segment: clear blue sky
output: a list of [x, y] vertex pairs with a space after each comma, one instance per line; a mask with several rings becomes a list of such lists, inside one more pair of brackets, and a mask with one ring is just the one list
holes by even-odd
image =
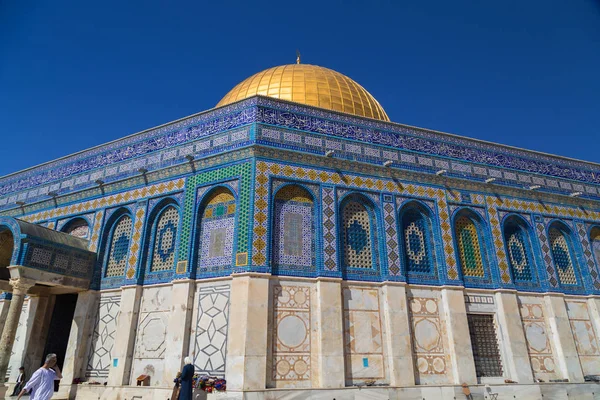
[[358, 81], [377, 98], [394, 121], [591, 161], [600, 162], [600, 2], [591, 0], [419, 1], [280, 1], [267, 3], [250, 1], [122, 1], [0, 0], [0, 176], [213, 107], [229, 89], [246, 77], [268, 67], [294, 62], [297, 47], [302, 53], [303, 62], [332, 68]]

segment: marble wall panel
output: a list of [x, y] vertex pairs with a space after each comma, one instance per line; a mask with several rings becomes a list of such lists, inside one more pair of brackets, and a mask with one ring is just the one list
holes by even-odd
[[230, 295], [230, 285], [221, 283], [217, 285], [199, 286], [196, 293], [194, 311], [190, 341], [190, 355], [193, 360], [196, 372], [200, 374], [221, 377], [225, 377], [225, 371], [227, 348]]
[[347, 385], [373, 380], [382, 383], [387, 382], [387, 377], [384, 359], [384, 350], [379, 289], [369, 287], [345, 287], [343, 291], [345, 371]]
[[412, 335], [413, 354], [415, 366], [415, 378], [417, 384], [443, 383], [448, 381], [447, 374], [449, 374], [451, 369], [448, 357], [446, 353], [445, 332], [444, 327], [440, 319], [440, 313], [441, 305], [436, 293], [418, 295], [414, 293], [408, 298]]
[[100, 297], [98, 309], [96, 311], [96, 317], [88, 354], [85, 375], [88, 381], [106, 382], [112, 361], [112, 350], [114, 345], [121, 298], [120, 291], [102, 293]]
[[170, 285], [145, 288], [143, 289], [133, 356], [130, 382], [134, 382], [139, 375], [150, 375], [150, 386], [158, 386], [171, 384], [173, 377], [163, 375], [166, 346], [166, 338], [171, 301], [172, 287]]
[[589, 312], [586, 300], [566, 300], [566, 307], [572, 332], [574, 337], [578, 355], [584, 375], [595, 375], [600, 374], [600, 350], [598, 344], [597, 336]]
[[272, 348], [271, 379], [273, 387], [292, 387], [296, 388], [311, 387], [311, 302], [311, 290], [309, 286], [275, 284], [272, 288], [272, 298], [273, 304], [271, 349]]
[[545, 314], [543, 299], [539, 297], [519, 296], [520, 312], [527, 343], [528, 351], [534, 378], [546, 381], [559, 378], [557, 369], [556, 361], [553, 352], [548, 325]]

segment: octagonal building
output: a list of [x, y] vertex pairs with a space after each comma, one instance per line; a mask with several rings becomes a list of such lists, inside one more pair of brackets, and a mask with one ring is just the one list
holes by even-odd
[[0, 396], [13, 387], [21, 364], [29, 377], [40, 365], [46, 353], [57, 353], [63, 375], [55, 399], [162, 399], [171, 397], [173, 380], [189, 355], [198, 374], [225, 379], [227, 391], [207, 394], [210, 398], [263, 399], [304, 398], [345, 399], [377, 396], [383, 398], [454, 399], [466, 392], [540, 400], [544, 394], [574, 400], [599, 391], [588, 376], [600, 375], [600, 165], [391, 122], [381, 104], [360, 84], [338, 72], [315, 65], [293, 64], [266, 69], [239, 83], [210, 110], [0, 178], [0, 383]]

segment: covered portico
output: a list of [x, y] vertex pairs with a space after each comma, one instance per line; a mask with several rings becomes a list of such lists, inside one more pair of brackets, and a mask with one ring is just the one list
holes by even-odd
[[[51, 312], [47, 303], [48, 296], [82, 292], [89, 289], [96, 257], [96, 253], [88, 251], [88, 241], [83, 239], [14, 218], [0, 216], [0, 292], [7, 292], [11, 294], [8, 310], [2, 313], [5, 317], [4, 325], [0, 327], [0, 398], [4, 398], [7, 387], [5, 386], [6, 374], [12, 352], [22, 307], [26, 296], [39, 297], [46, 299], [42, 303], [43, 307], [37, 311], [42, 317]], [[34, 365], [40, 363], [43, 356], [44, 344], [38, 344], [37, 349], [25, 349], [36, 354], [29, 358]], [[42, 325], [49, 320], [40, 317], [41, 321], [35, 321], [40, 328], [32, 330], [46, 334], [48, 327]]]

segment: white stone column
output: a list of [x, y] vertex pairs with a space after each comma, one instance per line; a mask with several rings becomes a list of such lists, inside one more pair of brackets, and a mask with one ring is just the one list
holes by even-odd
[[99, 292], [91, 290], [79, 293], [69, 336], [69, 345], [66, 352], [65, 359], [62, 371], [63, 378], [60, 385], [59, 394], [66, 396], [70, 395], [73, 387], [72, 383], [75, 378], [80, 378], [87, 353], [89, 340], [92, 336], [95, 322], [94, 318], [96, 313], [94, 311], [98, 306], [99, 296]]
[[121, 292], [120, 308], [115, 337], [115, 341], [112, 352], [113, 361], [116, 359], [116, 366], [111, 365], [107, 381], [107, 385], [116, 386], [128, 385], [129, 383], [137, 326], [142, 290], [142, 285], [129, 286], [122, 287]]
[[191, 321], [193, 309], [194, 285], [194, 281], [187, 279], [183, 280], [177, 280], [173, 282], [172, 291], [172, 299], [171, 312], [169, 316], [166, 338], [166, 352], [164, 362], [165, 364], [163, 380], [168, 382], [176, 376], [177, 372], [181, 371], [183, 363], [183, 358], [188, 355], [189, 347]]
[[[49, 326], [52, 316], [55, 301], [55, 297], [47, 294], [42, 295], [31, 295], [29, 299], [29, 310], [25, 332], [23, 354], [21, 363], [25, 366], [27, 376], [31, 376], [40, 366], [45, 356], [44, 353]], [[16, 378], [17, 371], [13, 371], [13, 376]]]
[[528, 354], [528, 349], [519, 309], [517, 296], [515, 292], [497, 292], [495, 296], [497, 307], [498, 328], [504, 345], [505, 361], [505, 370], [509, 373], [509, 378], [519, 383], [533, 383], [533, 375]]
[[477, 379], [471, 344], [463, 290], [462, 288], [446, 287], [441, 290], [441, 299], [443, 307], [443, 317], [445, 324], [449, 347], [448, 352], [450, 354], [452, 362], [452, 376], [455, 384], [477, 384]]
[[5, 377], [11, 355], [20, 315], [26, 293], [36, 282], [19, 278], [11, 278], [9, 282], [13, 288], [12, 298], [0, 340], [0, 399], [4, 396], [6, 391], [5, 382]]
[[560, 372], [563, 378], [567, 378], [571, 382], [584, 382], [583, 374], [569, 320], [563, 294], [548, 294], [544, 296], [550, 332], [550, 340], [552, 341], [553, 347]]
[[384, 321], [386, 328], [386, 340], [388, 360], [387, 364], [390, 371], [390, 386], [410, 386], [415, 385], [414, 364], [413, 360], [410, 327], [406, 289], [404, 284], [394, 284], [389, 282], [383, 285], [382, 290], [384, 305]]
[[331, 278], [319, 278], [316, 285], [317, 301], [317, 321], [318, 341], [319, 361], [317, 387], [322, 388], [341, 388], [345, 387], [345, 367], [344, 350], [343, 311], [341, 279]]
[[264, 389], [266, 385], [267, 347], [269, 300], [269, 276], [265, 274], [244, 273], [234, 275], [231, 284], [231, 294], [229, 318], [226, 370], [227, 390], [236, 391], [258, 389]]
[[[2, 299], [1, 301], [0, 299], [0, 321], [6, 321], [7, 316], [10, 305], [10, 300], [6, 299]], [[3, 323], [0, 327], [0, 335], [1, 335], [5, 324]]]

